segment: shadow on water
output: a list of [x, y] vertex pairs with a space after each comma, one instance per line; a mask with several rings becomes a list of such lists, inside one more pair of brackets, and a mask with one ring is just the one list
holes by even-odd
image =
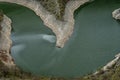
[[13, 21], [12, 26], [13, 28], [11, 37], [13, 42], [13, 45], [11, 50], [13, 58], [14, 58], [16, 63], [20, 68], [38, 75], [51, 76], [55, 76], [74, 77], [81, 76], [88, 73], [92, 72], [101, 67], [114, 58], [114, 55], [120, 52], [120, 23], [117, 21], [113, 19], [111, 14], [113, 10], [119, 8], [120, 6], [119, 0], [97, 0], [93, 2], [85, 5], [75, 11], [75, 27], [74, 32], [70, 38], [70, 40], [66, 43], [64, 48], [60, 49], [55, 47], [55, 36], [53, 32], [45, 26], [43, 24], [42, 20], [38, 17], [30, 10], [24, 7], [14, 4], [4, 3], [0, 3], [0, 8], [2, 8], [5, 14], [7, 14], [12, 20]]

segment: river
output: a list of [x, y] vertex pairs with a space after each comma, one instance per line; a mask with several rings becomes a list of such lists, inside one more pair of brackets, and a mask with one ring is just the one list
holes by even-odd
[[73, 34], [65, 45], [64, 48], [57, 48], [55, 45], [56, 38], [53, 32], [43, 24], [42, 20], [37, 16], [36, 16], [34, 12], [27, 8], [19, 5], [7, 3], [0, 3], [0, 9], [2, 9], [6, 15], [12, 19], [12, 31], [11, 38], [13, 42], [11, 52], [16, 64], [22, 69], [26, 71], [30, 72], [34, 74], [46, 76], [53, 76], [72, 77], [76, 77], [84, 75], [95, 71], [99, 68], [103, 66], [108, 62], [114, 58], [115, 54], [119, 53], [120, 51], [120, 22], [112, 18], [112, 11], [120, 7], [120, 1], [118, 0], [97, 0], [89, 4], [83, 6], [75, 11], [74, 17], [75, 19], [75, 26]]

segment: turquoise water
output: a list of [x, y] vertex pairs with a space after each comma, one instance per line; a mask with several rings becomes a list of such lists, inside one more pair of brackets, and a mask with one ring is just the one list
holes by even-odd
[[17, 5], [13, 4], [3, 3], [0, 4], [0, 8], [2, 8], [5, 14], [9, 16], [12, 20], [13, 21], [12, 26], [12, 33], [11, 38], [13, 42], [12, 49], [11, 48], [12, 55], [15, 60], [15, 63], [22, 69], [26, 71], [32, 72], [34, 74], [48, 76], [54, 76], [71, 77], [75, 77], [84, 75], [94, 71], [100, 67], [101, 67], [114, 58], [114, 55], [120, 52], [120, 22], [117, 21], [113, 19], [111, 14], [113, 10], [119, 8], [120, 6], [120, 1], [118, 0], [110, 0], [112, 1], [106, 0], [96, 0], [96, 1], [87, 5], [83, 6], [76, 11], [74, 15], [75, 19], [75, 27], [74, 32], [67, 43], [66, 43], [64, 48], [59, 48], [55, 47], [55, 36], [53, 32], [48, 28], [44, 25], [41, 19], [35, 15], [35, 13], [28, 9], [24, 7]]

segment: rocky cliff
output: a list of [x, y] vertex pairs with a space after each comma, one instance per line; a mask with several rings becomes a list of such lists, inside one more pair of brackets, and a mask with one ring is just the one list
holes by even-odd
[[112, 12], [113, 19], [114, 17], [116, 20], [120, 20], [120, 8], [115, 10]]
[[[10, 54], [10, 50], [11, 48], [12, 42], [10, 38], [11, 32], [11, 21], [7, 16], [3, 15], [3, 18], [0, 23], [0, 59], [6, 66], [10, 67], [14, 66], [14, 63], [12, 58]], [[2, 19], [2, 14], [1, 17]]]

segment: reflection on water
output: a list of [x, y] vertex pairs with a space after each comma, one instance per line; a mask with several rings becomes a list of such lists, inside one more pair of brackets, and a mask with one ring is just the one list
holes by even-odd
[[120, 7], [120, 3], [116, 2], [119, 0], [96, 0], [96, 1], [88, 5], [78, 9], [75, 13], [75, 21], [76, 19], [74, 32], [70, 38], [70, 40], [66, 43], [64, 48], [60, 49], [55, 47], [55, 40], [56, 42], [55, 36], [52, 31], [45, 26], [43, 24], [41, 20], [30, 10], [20, 6], [13, 4], [1, 3], [0, 8], [2, 8], [5, 13], [11, 18], [12, 18], [13, 24], [12, 23], [13, 29], [11, 37], [13, 41], [13, 45], [11, 50], [13, 58], [14, 58], [17, 65], [23, 69], [27, 71], [29, 71], [33, 73], [48, 76], [62, 76], [73, 77], [83, 75], [93, 71], [104, 65], [112, 59], [115, 57], [113, 56], [119, 52], [120, 52], [120, 23], [113, 19], [111, 14], [113, 10]]

